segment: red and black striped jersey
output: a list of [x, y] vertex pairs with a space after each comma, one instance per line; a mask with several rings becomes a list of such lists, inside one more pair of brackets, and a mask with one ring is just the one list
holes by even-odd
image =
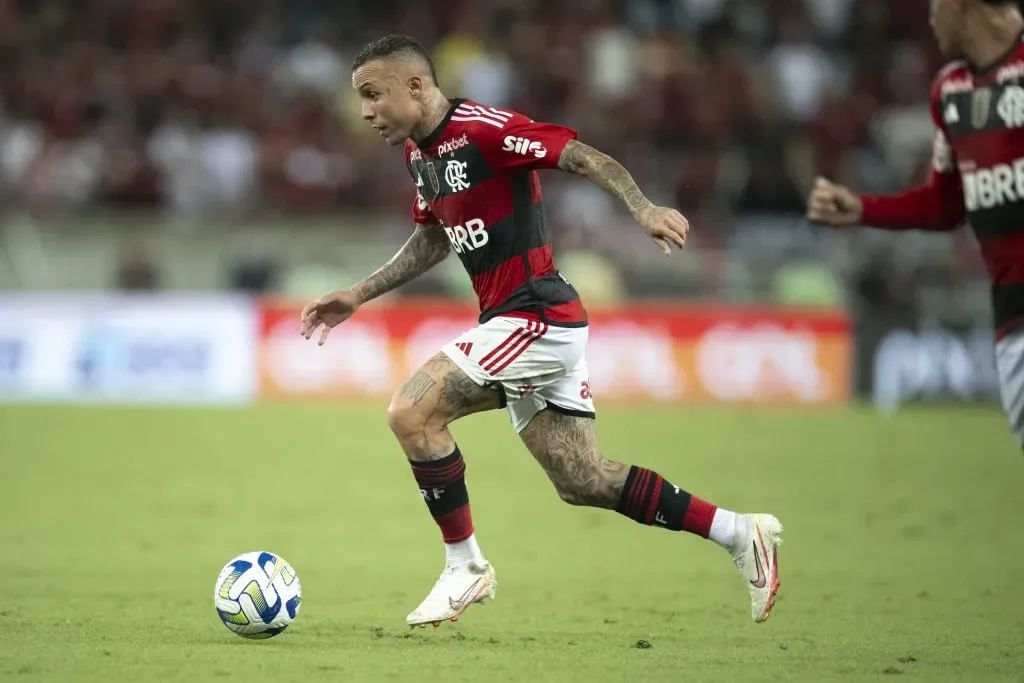
[[864, 197], [864, 223], [895, 229], [955, 230], [967, 218], [978, 241], [989, 274], [997, 333], [1000, 337], [1024, 323], [1024, 86], [1024, 44], [1019, 39], [1002, 59], [981, 71], [963, 62], [950, 63], [938, 75], [933, 84], [930, 105], [935, 131], [932, 166], [927, 184], [902, 195]]
[[462, 99], [453, 101], [440, 126], [418, 145], [408, 140], [405, 149], [406, 164], [417, 190], [412, 209], [413, 220], [420, 224], [440, 223], [469, 275], [480, 304], [480, 323], [497, 316], [510, 314], [536, 318], [555, 326], [585, 326], [588, 319], [577, 292], [556, 270], [537, 169], [556, 169], [565, 144], [576, 137], [576, 131], [566, 127], [533, 121], [519, 113], [498, 109]]

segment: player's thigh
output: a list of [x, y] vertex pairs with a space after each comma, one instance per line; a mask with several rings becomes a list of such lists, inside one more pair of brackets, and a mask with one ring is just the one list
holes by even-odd
[[545, 407], [535, 414], [533, 418], [519, 433], [521, 440], [540, 465], [548, 472], [566, 476], [573, 476], [600, 460], [600, 455], [597, 444], [594, 418], [583, 417]]
[[476, 413], [499, 408], [503, 405], [500, 394], [494, 387], [479, 383], [468, 374], [444, 352], [439, 352], [426, 362], [407, 380], [393, 397], [389, 409], [389, 414], [394, 422], [405, 422], [416, 421], [444, 426], [462, 417]]
[[1000, 383], [1002, 403], [1012, 430], [1019, 443], [1024, 448], [1024, 328], [1012, 333], [998, 342], [996, 348], [996, 360]]

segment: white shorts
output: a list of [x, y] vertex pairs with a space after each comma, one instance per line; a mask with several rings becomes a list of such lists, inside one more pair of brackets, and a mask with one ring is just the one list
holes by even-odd
[[512, 422], [517, 432], [521, 432], [538, 412], [547, 408], [568, 414], [594, 418], [595, 411], [585, 356], [588, 327], [554, 327], [540, 321], [500, 316], [466, 332], [445, 346], [442, 351], [477, 384], [501, 389]]
[[1019, 442], [1024, 448], [1024, 328], [1018, 328], [996, 343], [996, 363], [1000, 381], [1002, 403], [1012, 430]]

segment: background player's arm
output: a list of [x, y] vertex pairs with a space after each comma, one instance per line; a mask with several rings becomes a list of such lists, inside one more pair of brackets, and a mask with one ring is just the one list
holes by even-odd
[[926, 183], [900, 194], [858, 196], [843, 186], [834, 184], [822, 178], [817, 179], [810, 197], [807, 213], [809, 220], [835, 227], [861, 225], [891, 230], [951, 231], [957, 229], [965, 220], [965, 213], [962, 186], [954, 153], [938, 109], [939, 87], [937, 83], [933, 88], [931, 112], [935, 129], [931, 166]]
[[398, 252], [384, 265], [364, 280], [353, 287], [352, 291], [356, 296], [358, 305], [368, 302], [413, 280], [428, 271], [446, 258], [451, 250], [451, 244], [441, 225], [437, 223], [417, 224], [414, 233]]
[[854, 226], [859, 225], [897, 231], [907, 230], [950, 231], [957, 229], [963, 222], [965, 214], [959, 177], [951, 174], [942, 174], [932, 171], [926, 183], [900, 194], [858, 196], [844, 186], [834, 184], [823, 178], [817, 179], [809, 201], [807, 216], [814, 222], [835, 227]]
[[688, 229], [688, 222], [679, 212], [672, 209], [657, 206], [650, 201], [639, 188], [627, 170], [617, 161], [596, 149], [577, 140], [570, 140], [565, 144], [558, 162], [558, 169], [583, 177], [623, 202], [635, 218], [666, 253], [670, 253], [672, 244], [682, 249]]
[[932, 169], [926, 183], [901, 194], [866, 196], [861, 198], [862, 207], [861, 220], [865, 225], [892, 230], [952, 231], [957, 229], [964, 222], [965, 216], [964, 202], [959, 174], [955, 170], [951, 173], [940, 173]]

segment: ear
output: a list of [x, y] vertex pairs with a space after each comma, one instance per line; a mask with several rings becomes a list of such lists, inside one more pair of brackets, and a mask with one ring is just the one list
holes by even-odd
[[407, 83], [412, 98], [418, 101], [422, 101], [424, 94], [424, 82], [423, 77], [415, 73], [414, 75], [410, 76]]

